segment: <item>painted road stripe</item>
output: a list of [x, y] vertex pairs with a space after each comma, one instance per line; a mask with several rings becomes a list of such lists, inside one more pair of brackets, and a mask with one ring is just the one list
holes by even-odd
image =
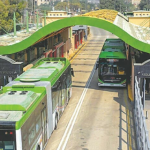
[[67, 144], [69, 138], [75, 123], [77, 117], [80, 110], [81, 106], [83, 102], [88, 89], [90, 84], [95, 72], [95, 68], [96, 64], [95, 64], [91, 74], [85, 87], [80, 98], [78, 103], [72, 116], [66, 129], [64, 134], [58, 147], [57, 150], [65, 150], [65, 148]]

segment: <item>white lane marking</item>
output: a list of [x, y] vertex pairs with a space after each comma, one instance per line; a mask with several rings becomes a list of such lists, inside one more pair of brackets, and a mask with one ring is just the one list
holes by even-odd
[[[65, 148], [66, 146], [71, 133], [77, 117], [79, 112], [84, 99], [89, 86], [94, 75], [95, 71], [95, 64], [94, 67], [90, 76], [86, 85], [84, 89], [84, 91], [83, 91], [78, 103], [72, 116], [66, 129], [64, 134], [58, 147], [57, 150], [61, 150], [59, 149], [64, 150], [65, 150]], [[64, 139], [65, 140], [64, 145], [63, 143]], [[62, 149], [60, 148], [62, 147]], [[63, 148], [62, 146], [63, 145]]]

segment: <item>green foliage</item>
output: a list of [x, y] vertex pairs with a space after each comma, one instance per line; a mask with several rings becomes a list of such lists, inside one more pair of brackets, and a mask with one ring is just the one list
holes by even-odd
[[145, 10], [150, 9], [150, 4], [149, 0], [141, 0], [139, 6], [140, 11], [141, 10]]
[[114, 1], [110, 0], [100, 0], [100, 9], [114, 9], [116, 6], [115, 7], [116, 3]]
[[82, 6], [83, 7], [80, 9], [85, 10], [88, 12], [95, 8], [95, 5], [90, 3], [86, 3], [86, 2], [87, 1], [84, 0], [80, 1], [80, 2]]
[[127, 11], [130, 12], [135, 11], [137, 9], [133, 4], [129, 3], [127, 6]]
[[15, 11], [16, 13], [16, 19], [19, 20], [20, 20], [21, 16], [21, 11], [26, 7], [26, 3], [24, 1], [14, 0], [9, 1], [7, 0], [0, 0], [0, 34], [3, 34], [7, 32], [11, 32], [13, 28], [13, 16]]
[[68, 3], [66, 2], [61, 2], [57, 3], [57, 5], [55, 6], [55, 10], [66, 10], [68, 6]]
[[109, 0], [100, 0], [100, 8], [103, 9], [111, 9], [119, 11], [119, 12], [124, 13], [126, 11], [130, 11], [128, 10], [132, 11], [130, 10], [135, 10], [134, 4], [133, 6], [131, 3], [125, 3], [124, 0], [113, 0], [115, 1]]
[[78, 11], [79, 8], [80, 10], [83, 9], [83, 10], [87, 9], [87, 11], [91, 11], [93, 7], [93, 10], [95, 5], [93, 4], [86, 3], [86, 1], [85, 0], [79, 1], [81, 0], [69, 0], [69, 4], [68, 2], [61, 2], [57, 3], [56, 7], [55, 5], [55, 10], [66, 10], [66, 11], [70, 9], [72, 11]]

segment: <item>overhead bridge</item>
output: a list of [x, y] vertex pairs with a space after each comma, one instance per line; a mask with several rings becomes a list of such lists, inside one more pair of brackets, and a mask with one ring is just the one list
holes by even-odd
[[150, 45], [149, 34], [150, 36], [150, 30], [133, 24], [129, 23], [127, 18], [120, 13], [116, 11], [112, 10], [108, 10], [104, 9], [105, 10], [100, 10], [87, 13], [81, 16], [79, 16], [71, 17], [55, 21], [40, 28], [31, 32], [27, 33], [23, 32], [20, 39], [19, 36], [19, 32], [17, 36], [12, 37], [4, 36], [0, 37], [0, 54], [10, 54], [18, 52], [24, 50], [38, 42], [41, 38], [43, 38], [52, 33], [66, 27], [77, 25], [87, 25], [96, 27], [104, 29], [114, 34], [133, 47], [144, 52], [145, 52], [149, 53]]

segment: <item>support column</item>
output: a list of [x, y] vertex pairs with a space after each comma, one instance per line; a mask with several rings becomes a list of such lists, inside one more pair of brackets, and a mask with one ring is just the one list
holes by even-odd
[[46, 11], [44, 11], [44, 27], [46, 24]]
[[39, 58], [39, 45], [37, 48], [37, 58]]
[[27, 63], [30, 63], [30, 49], [28, 49], [27, 52]]
[[28, 16], [28, 11], [26, 11], [26, 29], [28, 34], [29, 30], [28, 23], [29, 25]]
[[36, 23], [36, 29], [38, 29], [38, 24], [39, 20], [38, 16], [38, 12], [37, 11], [36, 20], [37, 18]]
[[15, 11], [14, 13], [14, 19], [13, 17], [14, 23], [14, 36], [16, 36], [16, 20]]

